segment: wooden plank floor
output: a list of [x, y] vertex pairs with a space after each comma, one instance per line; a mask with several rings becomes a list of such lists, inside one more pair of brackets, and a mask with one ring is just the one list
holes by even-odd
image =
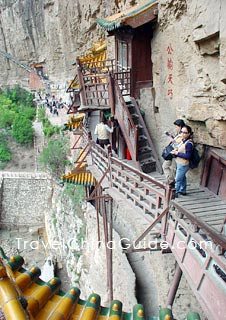
[[181, 207], [187, 210], [197, 218], [203, 221], [207, 224], [214, 228], [219, 232], [221, 232], [222, 228], [226, 215], [226, 202], [222, 200], [216, 195], [207, 189], [199, 187], [195, 188], [188, 188], [186, 196], [181, 195], [173, 201], [178, 203]]

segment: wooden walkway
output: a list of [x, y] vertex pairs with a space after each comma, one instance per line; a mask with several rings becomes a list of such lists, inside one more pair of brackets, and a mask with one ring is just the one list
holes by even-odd
[[[212, 192], [208, 189], [201, 186], [195, 185], [188, 185], [187, 190], [187, 196], [179, 195], [179, 198], [174, 199], [173, 202], [177, 203], [179, 206], [187, 211], [196, 219], [212, 228], [217, 232], [222, 234], [226, 237], [226, 226], [224, 229], [224, 225], [226, 222], [226, 201], [223, 200], [218, 196]], [[166, 183], [164, 176], [156, 172], [149, 174], [162, 183]], [[189, 220], [185, 217], [184, 218], [189, 224]]]
[[176, 199], [174, 200], [178, 205], [182, 207], [195, 217], [196, 219], [201, 221], [213, 228], [220, 233], [222, 232], [225, 219], [226, 215], [226, 202], [222, 200], [216, 195], [207, 189], [206, 188], [198, 187], [194, 188], [190, 187], [186, 196], [181, 195]]
[[[104, 191], [110, 195], [116, 194], [115, 189], [129, 206], [133, 205], [137, 214], [142, 212], [142, 216], [147, 216], [150, 222], [134, 242], [136, 245], [146, 237], [162, 234], [162, 240], [166, 241], [179, 267], [185, 276], [200, 304], [208, 316], [208, 319], [225, 319], [226, 309], [225, 299], [226, 295], [226, 239], [225, 232], [226, 202], [216, 195], [207, 189], [195, 184], [188, 185], [186, 196], [179, 195], [179, 198], [173, 199], [171, 191], [166, 183], [164, 176], [156, 172], [151, 173], [147, 175], [132, 167], [129, 162], [120, 160], [110, 156], [108, 157], [106, 151], [91, 142], [91, 155], [92, 161], [89, 163], [98, 170], [110, 186]], [[175, 275], [175, 284], [177, 281], [177, 272]], [[138, 218], [138, 224], [143, 220]], [[104, 180], [100, 180], [102, 185]]]

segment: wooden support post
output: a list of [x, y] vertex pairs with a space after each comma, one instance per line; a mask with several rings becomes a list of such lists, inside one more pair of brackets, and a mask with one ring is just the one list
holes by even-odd
[[182, 270], [180, 268], [178, 264], [177, 264], [174, 276], [173, 282], [171, 286], [168, 294], [166, 306], [172, 306], [176, 295], [177, 289], [178, 289], [182, 274]]
[[[110, 277], [109, 281], [110, 287], [110, 301], [114, 300], [113, 299], [113, 265], [112, 250], [114, 249], [109, 248], [109, 271]], [[112, 222], [113, 208], [113, 202], [112, 198], [108, 199], [109, 217], [109, 241], [112, 245], [113, 235], [113, 226]]]
[[112, 283], [112, 263], [111, 250], [109, 247], [109, 240], [108, 225], [106, 211], [106, 205], [105, 198], [102, 198], [102, 214], [103, 220], [105, 244], [106, 254], [107, 272], [107, 286], [109, 294], [109, 300], [111, 301], [113, 296]]
[[109, 99], [109, 103], [111, 111], [111, 114], [114, 115], [115, 115], [115, 109], [114, 92], [114, 81], [111, 75], [109, 74], [107, 78], [108, 90]]
[[85, 86], [84, 79], [82, 73], [82, 68], [79, 58], [77, 58], [76, 61], [77, 67], [78, 77], [81, 93], [80, 92], [81, 96], [81, 101], [83, 106], [86, 106], [87, 104], [87, 102], [85, 90]]

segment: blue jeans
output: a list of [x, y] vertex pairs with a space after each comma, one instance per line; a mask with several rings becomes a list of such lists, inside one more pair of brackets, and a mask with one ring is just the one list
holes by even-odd
[[175, 182], [176, 193], [181, 192], [185, 193], [186, 191], [186, 174], [189, 169], [189, 164], [184, 166], [180, 164], [177, 163], [176, 173]]

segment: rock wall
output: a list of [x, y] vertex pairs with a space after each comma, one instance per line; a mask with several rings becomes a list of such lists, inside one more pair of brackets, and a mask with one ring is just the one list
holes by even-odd
[[[63, 95], [68, 85], [68, 80], [74, 79], [75, 73], [75, 67], [71, 65], [75, 62], [77, 56], [87, 54], [87, 50], [91, 47], [93, 43], [104, 36], [103, 30], [96, 25], [96, 18], [106, 16], [126, 5], [129, 1], [121, 0], [112, 2], [97, 0], [84, 1], [82, 0], [42, 0], [38, 1], [22, 0], [10, 0], [8, 1], [1, 1], [0, 10], [0, 50], [8, 53], [23, 63], [30, 66], [33, 63], [43, 63], [44, 69], [44, 73], [48, 75], [51, 91]], [[0, 86], [8, 84], [12, 85], [19, 82], [24, 85], [28, 85], [29, 73], [11, 61], [6, 59], [0, 55], [0, 61], [1, 73]]]
[[[100, 216], [100, 245], [98, 244], [96, 212], [95, 208], [88, 203], [85, 213], [86, 220], [87, 222], [86, 243], [83, 254], [79, 261], [79, 272], [81, 273], [80, 284], [82, 288], [82, 295], [86, 298], [93, 292], [99, 293], [101, 296], [101, 301], [102, 305], [107, 306], [110, 304], [108, 287], [107, 282], [107, 265], [102, 218]], [[113, 298], [123, 302], [123, 310], [127, 312], [132, 312], [133, 307], [137, 302], [135, 297], [136, 293], [135, 282], [136, 281], [135, 276], [127, 259], [126, 255], [122, 253], [122, 248], [120, 245], [120, 237], [117, 232], [113, 230], [113, 238], [112, 243], [108, 243], [109, 248], [112, 248], [113, 292]]]
[[[62, 288], [67, 291], [69, 287], [73, 285], [78, 286], [81, 290], [81, 298], [86, 300], [93, 291], [101, 296], [101, 304], [104, 306], [109, 306], [109, 298], [107, 289], [106, 256], [105, 248], [103, 244], [104, 235], [102, 223], [100, 223], [101, 233], [101, 245], [98, 247], [96, 213], [94, 207], [88, 203], [81, 209], [80, 197], [78, 193], [81, 188], [72, 185], [70, 189], [65, 190], [55, 185], [48, 212], [45, 217], [48, 248], [51, 255], [56, 257], [59, 265], [65, 266], [64, 273], [68, 273], [68, 288]], [[135, 277], [125, 256], [118, 247], [113, 252], [113, 262], [114, 298], [122, 301], [124, 310], [131, 311], [136, 302], [135, 293]], [[69, 190], [74, 190], [74, 201], [69, 195]], [[119, 236], [114, 232], [115, 243], [118, 243]]]
[[194, 140], [200, 144], [226, 149], [226, 97], [225, 74], [226, 67], [225, 54], [226, 47], [225, 8], [225, 0], [210, 1], [160, 0], [159, 4], [158, 25], [155, 30], [152, 45], [153, 79], [153, 89], [143, 89], [140, 103], [146, 114], [146, 119], [152, 136], [160, 154], [163, 147], [168, 141], [163, 132], [173, 130], [173, 123], [176, 118], [183, 118], [194, 130]]
[[[173, 120], [182, 116], [193, 128], [195, 141], [202, 144], [226, 149], [226, 99], [225, 94], [226, 72], [226, 22], [225, 18], [226, 4], [224, 0], [202, 0], [198, 1], [194, 0], [159, 0], [158, 21], [152, 42], [153, 82], [153, 89], [144, 89], [141, 95], [140, 104], [146, 113], [146, 120], [157, 149], [160, 155], [163, 146], [168, 142], [162, 133], [159, 137], [159, 132], [172, 130]], [[45, 74], [49, 75], [49, 83], [52, 93], [67, 97], [66, 90], [69, 80], [74, 78], [75, 69], [72, 65], [78, 55], [88, 54], [88, 50], [96, 40], [105, 37], [109, 45], [108, 56], [114, 56], [112, 41], [114, 37], [107, 38], [107, 34], [96, 24], [96, 19], [106, 17], [135, 3], [135, 1], [123, 0], [116, 0], [112, 2], [97, 0], [84, 1], [80, 0], [42, 0], [38, 1], [20, 0], [1, 1], [0, 11], [0, 48], [28, 65], [32, 63], [43, 62]], [[1, 73], [0, 86], [17, 82], [28, 83], [28, 73], [23, 69], [0, 55], [0, 61]]]

